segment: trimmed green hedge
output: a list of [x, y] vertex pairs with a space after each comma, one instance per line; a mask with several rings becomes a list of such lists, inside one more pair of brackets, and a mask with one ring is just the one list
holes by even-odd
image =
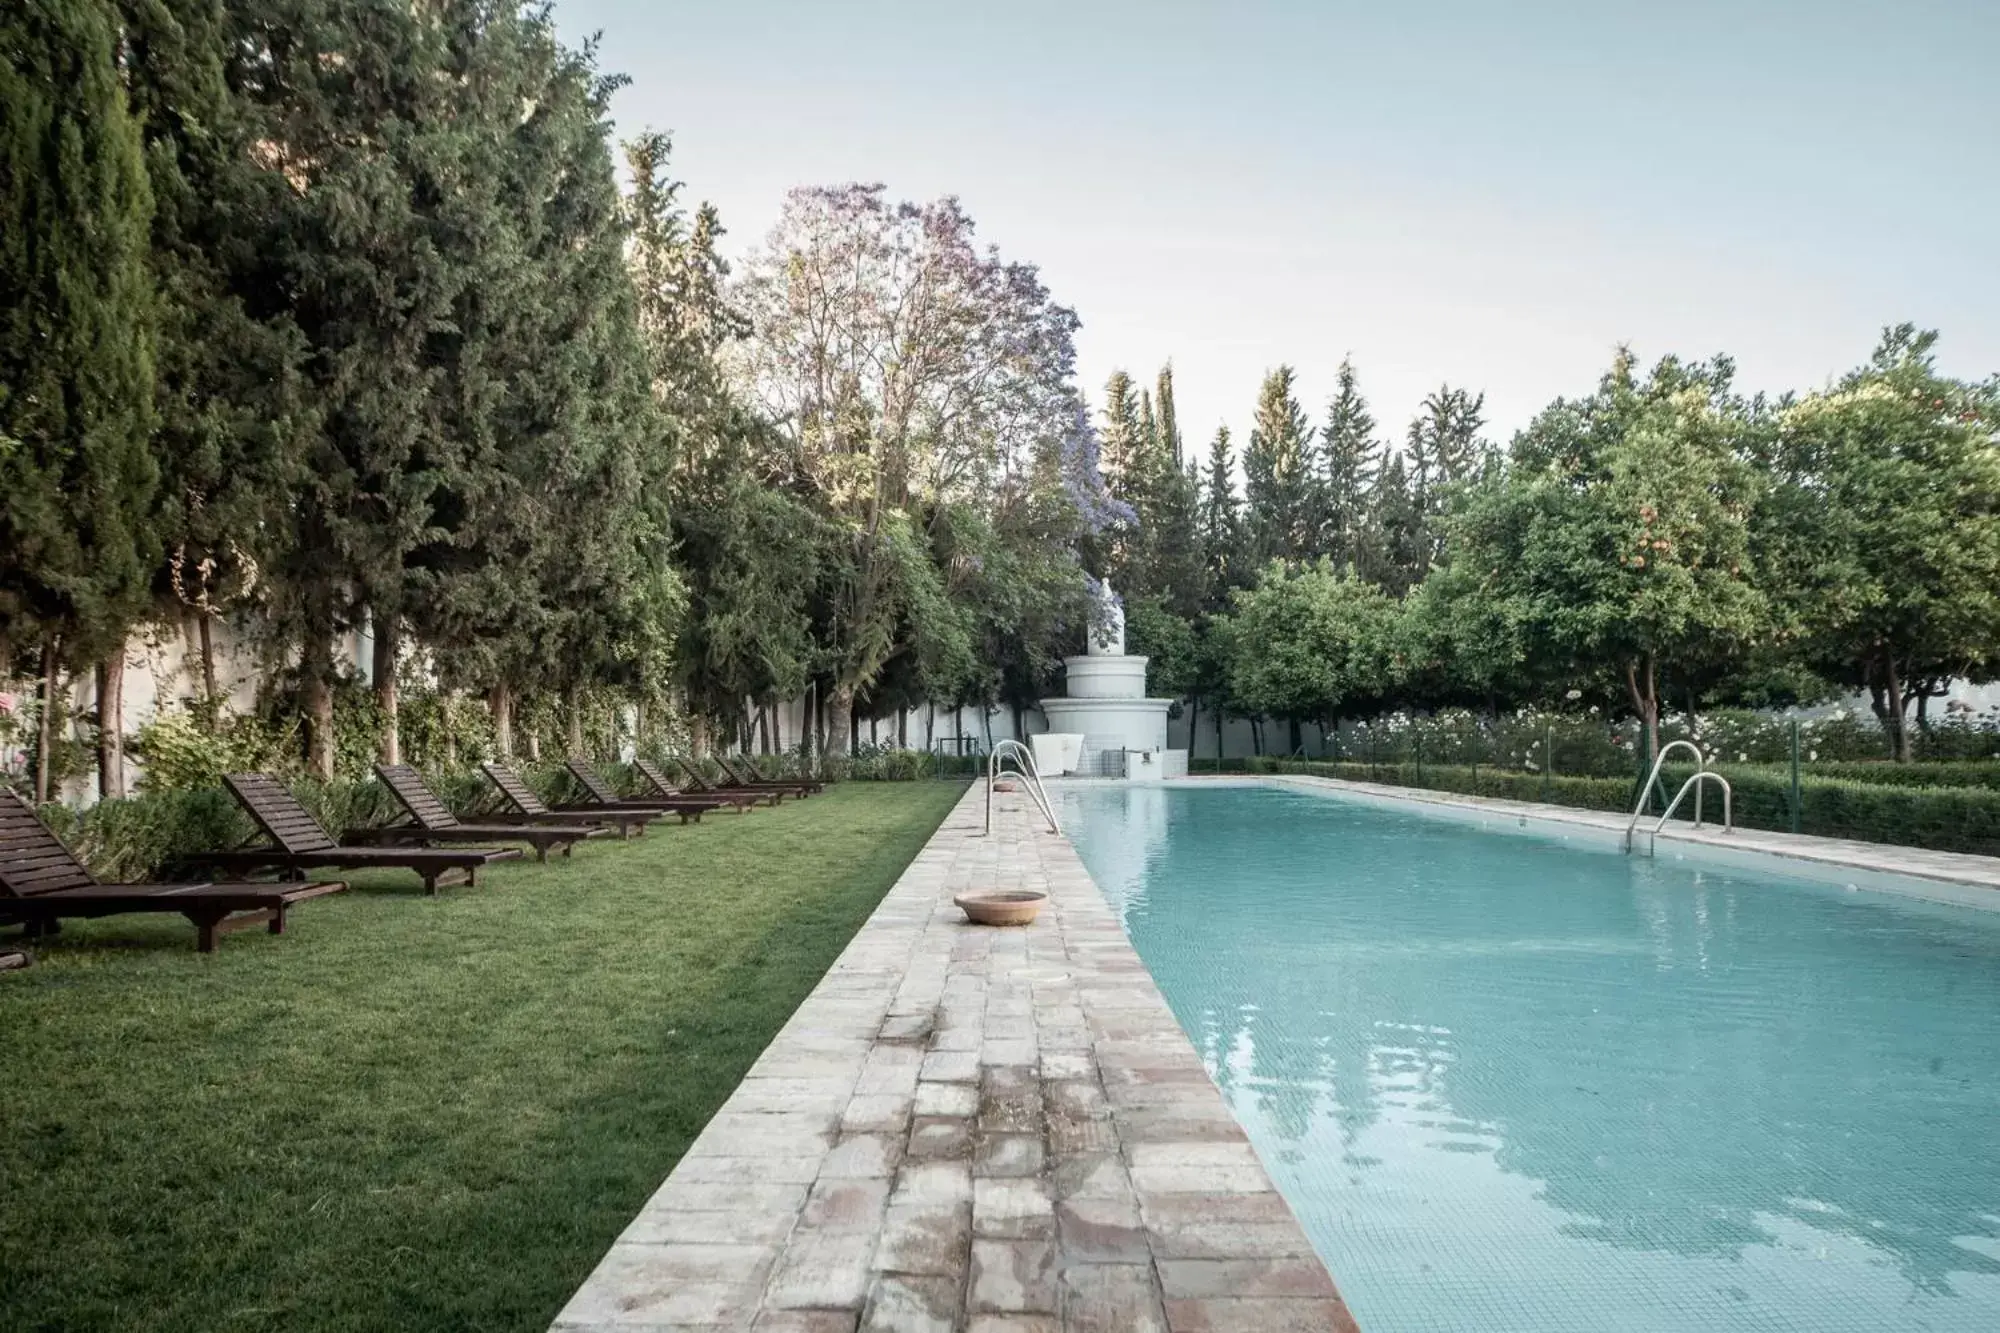
[[[1814, 775], [1801, 777], [1800, 833], [1982, 855], [2000, 855], [2000, 790], [1981, 786], [1927, 787], [1853, 781]], [[1636, 797], [1635, 779], [1549, 776], [1515, 770], [1408, 764], [1394, 766], [1285, 760], [1267, 757], [1252, 761], [1254, 772], [1304, 774], [1616, 812], [1629, 812]], [[1733, 787], [1735, 822], [1740, 826], [1788, 832], [1792, 826], [1789, 774], [1752, 767], [1720, 768]], [[1670, 797], [1693, 770], [1669, 767], [1661, 775]], [[1705, 797], [1705, 813], [1712, 820], [1720, 813], [1713, 793]], [[1692, 796], [1678, 817], [1692, 819]]]

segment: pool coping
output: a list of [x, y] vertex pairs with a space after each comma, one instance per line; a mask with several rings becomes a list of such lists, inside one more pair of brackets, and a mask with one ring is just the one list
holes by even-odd
[[[557, 1333], [644, 1333], [729, 1328], [805, 1333], [935, 1329], [950, 1333], [1356, 1331], [1327, 1271], [1071, 843], [1041, 824], [1020, 792], [995, 797], [991, 835], [982, 832], [985, 791], [974, 783], [555, 1321]], [[973, 928], [950, 899], [970, 887], [1037, 888], [1050, 904], [1028, 928]]]
[[[1731, 830], [1676, 824], [1657, 834], [1657, 846], [1673, 848], [1675, 855], [1723, 866], [1767, 871], [1819, 882], [1989, 910], [2000, 910], [2000, 858], [1745, 828]], [[1601, 845], [1620, 846], [1630, 815], [1542, 803], [1450, 793], [1302, 774], [1256, 774], [1189, 777], [1166, 785], [1272, 785], [1304, 788], [1339, 797], [1480, 824], [1490, 831], [1580, 834]]]

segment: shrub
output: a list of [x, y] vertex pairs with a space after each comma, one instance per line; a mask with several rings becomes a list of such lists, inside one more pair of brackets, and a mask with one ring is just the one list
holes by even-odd
[[219, 715], [203, 708], [165, 708], [137, 732], [133, 752], [143, 765], [138, 787], [145, 792], [185, 791], [219, 787], [224, 773], [260, 770], [289, 776], [300, 771], [299, 725], [296, 719], [280, 724], [252, 716]]
[[176, 859], [192, 852], [231, 846], [243, 840], [251, 831], [251, 824], [225, 792], [215, 789], [152, 792], [128, 799], [104, 801], [81, 811], [57, 804], [42, 807], [40, 815], [97, 877], [107, 881], [143, 882], [157, 878]]

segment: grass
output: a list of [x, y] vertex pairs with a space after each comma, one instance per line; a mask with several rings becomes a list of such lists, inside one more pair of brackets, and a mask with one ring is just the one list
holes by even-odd
[[246, 931], [202, 958], [180, 919], [132, 917], [69, 925], [36, 967], [0, 979], [0, 1327], [9, 1330], [542, 1330], [861, 924], [963, 790], [961, 783], [848, 783], [807, 801], [579, 848], [571, 863], [510, 863], [427, 900], [410, 876], [363, 876], [349, 893], [299, 908], [281, 939]]

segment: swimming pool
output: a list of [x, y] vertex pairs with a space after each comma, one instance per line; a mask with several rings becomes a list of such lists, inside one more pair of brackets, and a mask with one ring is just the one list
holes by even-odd
[[2000, 914], [1570, 845], [1277, 787], [1077, 786], [1060, 793], [1067, 830], [1368, 1333], [1469, 1329], [1550, 1333], [1657, 1330], [2000, 1330]]

